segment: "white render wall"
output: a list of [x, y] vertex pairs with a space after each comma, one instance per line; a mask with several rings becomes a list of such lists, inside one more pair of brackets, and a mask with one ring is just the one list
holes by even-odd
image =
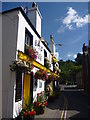
[[[2, 119], [2, 15], [0, 15], [0, 120]], [[1, 6], [2, 6], [0, 2], [0, 7], [2, 10]]]
[[[19, 12], [19, 24], [18, 33], [17, 46], [17, 50], [19, 50], [23, 52], [24, 52], [25, 37], [25, 29], [26, 27], [33, 36], [33, 47], [36, 48], [36, 52], [37, 50], [40, 55], [41, 53], [42, 59], [43, 60], [41, 60], [37, 58], [37, 60], [36, 61], [43, 65], [44, 65], [44, 48], [46, 50], [47, 54], [47, 56], [51, 62], [50, 56], [51, 58], [51, 54], [50, 53], [40, 40], [40, 38], [38, 38], [38, 37], [27, 22], [23, 16], [21, 12]], [[35, 40], [40, 41], [40, 47], [36, 46], [35, 45]], [[42, 52], [40, 48], [41, 47], [43, 48]]]
[[[24, 52], [24, 48], [25, 38], [25, 28], [27, 28], [29, 32], [33, 35], [33, 47], [37, 50], [35, 51], [39, 51], [37, 52], [42, 56], [42, 60], [41, 60], [37, 58], [37, 60], [36, 61], [43, 65], [44, 65], [44, 48], [46, 50], [48, 59], [50, 60], [50, 64], [51, 63], [51, 59], [50, 59], [52, 56], [45, 46], [43, 44], [35, 33], [27, 22], [23, 16], [21, 12], [19, 12], [19, 26], [18, 33], [17, 46], [17, 50], [19, 50], [23, 52]], [[39, 92], [44, 91], [44, 84], [46, 84], [42, 81], [41, 80], [42, 84], [42, 88], [39, 88], [39, 79], [38, 81], [38, 85], [36, 91], [33, 92], [33, 94], [34, 98], [37, 94], [37, 93], [41, 93]], [[40, 41], [40, 47], [36, 46], [35, 45], [35, 40]], [[35, 73], [37, 70], [38, 69], [34, 69], [33, 72]], [[53, 66], [51, 66], [51, 70], [53, 70]], [[43, 48], [42, 52], [40, 48], [41, 47]]]
[[[11, 72], [9, 66], [12, 62], [13, 60], [18, 59], [16, 50], [20, 50], [20, 51], [24, 52], [25, 36], [25, 28], [27, 28], [33, 36], [33, 45], [42, 57], [42, 60], [41, 60], [37, 58], [37, 60], [40, 64], [44, 65], [44, 48], [45, 49], [47, 53], [47, 57], [51, 60], [50, 58], [51, 56], [50, 52], [46, 49], [42, 42], [40, 40], [40, 45], [43, 49], [42, 52], [39, 47], [35, 46], [35, 40], [39, 41], [40, 39], [38, 37], [27, 22], [20, 11], [14, 11], [12, 12], [8, 12], [10, 13], [3, 14], [3, 24], [2, 35], [3, 39], [2, 50], [3, 51], [2, 56], [3, 63], [1, 64], [3, 65], [2, 74], [3, 87], [2, 91], [3, 95], [2, 97], [3, 102], [2, 117], [5, 118], [12, 118], [15, 114], [16, 116], [16, 112], [19, 111], [17, 107], [17, 110], [16, 108], [20, 102], [21, 106], [22, 105], [22, 101], [18, 102], [15, 103], [15, 90], [16, 82], [15, 84], [16, 79], [16, 75], [15, 72]], [[35, 93], [34, 91], [34, 94], [41, 93], [39, 92], [44, 91], [44, 81], [41, 80], [42, 84], [42, 88], [38, 88], [40, 87], [38, 85]], [[51, 70], [53, 70], [53, 67], [51, 67]]]
[[9, 66], [11, 63], [12, 65], [12, 61], [16, 59], [16, 51], [17, 39], [18, 23], [18, 15], [17, 17], [18, 12], [17, 11], [13, 11], [15, 12], [7, 13], [2, 15], [2, 41], [3, 39], [2, 44], [2, 63], [3, 61], [2, 66], [3, 64], [2, 73], [2, 101], [3, 99], [2, 103], [3, 107], [2, 108], [2, 117], [5, 118], [12, 118], [13, 116], [13, 101], [14, 89], [15, 73], [11, 72]]
[[[18, 30], [17, 45], [17, 50], [19, 50], [23, 52], [24, 52], [25, 40], [25, 28], [27, 28], [29, 32], [33, 35], [33, 47], [37, 50], [35, 51], [39, 51], [37, 52], [42, 56], [42, 60], [40, 60], [37, 56], [37, 60], [36, 61], [43, 65], [44, 65], [44, 48], [46, 50], [47, 54], [47, 56], [51, 63], [51, 59], [49, 58], [51, 58], [51, 54], [50, 53], [40, 40], [40, 38], [38, 38], [38, 37], [35, 32], [34, 32], [30, 26], [27, 22], [25, 18], [23, 16], [21, 12], [19, 10], [19, 15], [18, 13], [19, 19]], [[37, 86], [36, 91], [33, 91], [33, 98], [37, 97], [37, 93], [41, 93], [39, 92], [44, 91], [45, 82], [42, 80], [38, 80], [38, 82]], [[38, 43], [40, 41], [40, 47], [36, 46], [35, 47], [35, 43], [36, 39]], [[39, 85], [39, 82], [42, 82], [42, 86], [40, 89]], [[16, 103], [14, 103], [15, 108], [16, 108], [17, 105], [18, 107], [18, 102]], [[34, 68], [33, 72], [35, 73], [37, 70], [37, 68]], [[52, 65], [51, 70], [53, 70], [53, 66]], [[41, 46], [43, 48], [41, 52]], [[17, 60], [18, 58], [17, 57], [17, 53], [16, 56]], [[14, 115], [15, 113], [15, 109], [14, 110]]]

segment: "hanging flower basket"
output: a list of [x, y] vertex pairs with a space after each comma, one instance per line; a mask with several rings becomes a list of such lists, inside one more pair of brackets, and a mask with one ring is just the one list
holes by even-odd
[[51, 67], [49, 59], [47, 57], [43, 58], [45, 59], [45, 67], [49, 69]]
[[53, 75], [49, 75], [48, 80], [49, 81], [54, 81], [54, 77], [55, 78]]
[[26, 45], [25, 53], [30, 57], [35, 60], [37, 59], [37, 56], [36, 49], [33, 48], [33, 46], [28, 46]]
[[48, 73], [44, 70], [39, 69], [35, 74], [35, 79], [39, 79], [46, 80], [48, 79]]
[[18, 70], [16, 69], [29, 73], [31, 72], [31, 68], [32, 70], [34, 66], [32, 66], [34, 65], [29, 62], [24, 61], [20, 60], [16, 60], [12, 62], [12, 65], [9, 65], [10, 69], [12, 72]]

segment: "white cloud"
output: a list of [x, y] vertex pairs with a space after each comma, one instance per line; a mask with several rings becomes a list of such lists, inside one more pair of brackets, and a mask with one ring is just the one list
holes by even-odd
[[72, 55], [73, 54], [69, 53], [68, 52], [67, 57], [72, 57]]
[[[80, 28], [87, 24], [88, 23], [90, 23], [90, 14], [88, 14], [83, 17], [79, 16], [78, 12], [74, 9], [71, 7], [69, 7], [67, 12], [66, 17], [65, 17], [62, 19], [63, 27], [61, 26], [58, 30], [57, 32], [60, 33], [66, 31], [64, 30], [68, 28], [70, 30], [74, 30], [76, 28]], [[63, 28], [63, 29], [62, 30], [62, 28]]]
[[83, 54], [82, 50], [80, 53], [81, 54]]
[[57, 31], [57, 33], [63, 33], [65, 30], [66, 29], [65, 26], [61, 26]]
[[73, 56], [74, 60], [77, 56], [77, 54], [74, 54]]
[[71, 57], [75, 59], [77, 56], [77, 54], [71, 53], [69, 52], [67, 55], [68, 58], [72, 58]]

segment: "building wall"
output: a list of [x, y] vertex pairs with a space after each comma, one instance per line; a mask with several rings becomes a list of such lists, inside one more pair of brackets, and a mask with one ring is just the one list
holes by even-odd
[[[19, 50], [23, 52], [24, 52], [25, 37], [25, 29], [26, 27], [33, 36], [33, 47], [37, 49], [36, 50], [42, 57], [41, 61], [37, 56], [37, 60], [36, 61], [43, 65], [44, 65], [44, 50], [46, 50], [47, 54], [47, 56], [50, 60], [51, 62], [50, 56], [51, 58], [51, 54], [50, 53], [40, 40], [40, 37], [39, 39], [38, 37], [27, 22], [21, 13], [20, 11], [19, 14], [19, 27], [18, 25], [19, 29], [18, 27], [18, 33], [17, 46], [17, 50]], [[40, 41], [40, 48], [39, 46], [35, 46], [35, 43], [36, 39], [38, 43]], [[42, 52], [41, 50], [42, 47]]]
[[41, 17], [38, 12], [37, 10], [36, 12], [36, 29], [38, 32], [41, 37]]
[[[0, 15], [0, 120], [2, 117], [2, 15]], [[0, 1], [0, 7], [2, 10], [2, 5]]]
[[30, 8], [28, 12], [28, 16], [30, 20], [36, 29], [40, 36], [41, 36], [41, 16], [39, 11], [37, 7], [32, 7], [34, 8]]
[[82, 71], [79, 71], [76, 76], [77, 86], [79, 88], [84, 88], [83, 78], [82, 75]]
[[2, 104], [3, 105], [2, 112], [2, 117], [5, 118], [11, 118], [13, 114], [13, 101], [14, 85], [15, 77], [15, 73], [11, 72], [9, 66], [11, 63], [12, 65], [12, 61], [16, 59], [16, 54], [15, 56], [16, 52], [17, 39], [18, 23], [18, 15], [17, 17], [18, 12], [16, 10], [15, 12], [3, 14], [2, 17], [2, 41], [3, 39], [2, 44], [2, 66], [3, 64], [2, 71], [2, 101], [3, 99]]
[[28, 10], [28, 17], [32, 23], [35, 28], [36, 28], [36, 11], [31, 8], [32, 9]]
[[[87, 50], [88, 46], [83, 45], [83, 80], [84, 84], [84, 88], [88, 93], [89, 87], [89, 73], [90, 75], [89, 70], [89, 63], [88, 52], [88, 48]], [[86, 54], [85, 55], [85, 53], [86, 53]]]
[[[36, 61], [43, 65], [44, 65], [44, 50], [46, 50], [47, 54], [47, 56], [51, 63], [51, 58], [52, 56], [45, 46], [43, 44], [40, 39], [32, 29], [20, 11], [12, 11], [14, 12], [4, 13], [3, 16], [3, 20], [2, 35], [3, 39], [2, 48], [2, 59], [3, 61], [2, 66], [3, 64], [2, 75], [3, 86], [2, 93], [3, 94], [2, 97], [3, 102], [2, 117], [5, 118], [11, 118], [16, 116], [19, 112], [22, 106], [22, 100], [18, 102], [15, 102], [16, 80], [16, 72], [11, 72], [9, 66], [11, 63], [12, 65], [12, 61], [16, 59], [17, 61], [18, 57], [18, 53], [17, 50], [24, 52], [25, 40], [25, 29], [26, 27], [33, 36], [33, 47], [35, 47], [37, 52], [41, 55], [42, 59], [41, 60], [38, 56]], [[38, 85], [36, 89], [33, 93], [34, 97], [39, 93], [42, 91], [44, 91], [45, 82], [41, 80], [38, 80]], [[40, 41], [40, 46], [35, 46], [35, 43], [36, 39], [38, 43]], [[33, 70], [34, 74], [37, 70], [37, 68], [34, 68]], [[53, 66], [51, 64], [51, 70], [53, 70]], [[22, 84], [23, 82], [23, 75], [25, 74], [22, 74]], [[40, 81], [42, 84], [41, 88], [40, 86]]]
[[[36, 61], [43, 65], [44, 65], [44, 50], [46, 50], [48, 59], [50, 59], [51, 62], [50, 56], [51, 58], [52, 56], [51, 57], [50, 53], [40, 40], [40, 38], [36, 35], [36, 34], [32, 29], [25, 19], [20, 11], [19, 12], [18, 17], [19, 15], [18, 30], [17, 45], [16, 50], [20, 50], [20, 51], [24, 52], [25, 40], [25, 28], [27, 28], [29, 32], [33, 35], [33, 46], [36, 50], [38, 52], [37, 59]], [[40, 92], [45, 90], [44, 89], [45, 84], [44, 86], [45, 82], [42, 80], [38, 80], [38, 82], [36, 90], [33, 91], [33, 98], [36, 98], [38, 92], [39, 94]], [[20, 104], [22, 104], [22, 100], [20, 103], [20, 101], [16, 103], [15, 100], [15, 96], [14, 99], [14, 110], [12, 111], [14, 111], [14, 115], [16, 115], [16, 112], [15, 111], [18, 111], [18, 107], [16, 107]], [[35, 45], [35, 41], [37, 40], [37, 43], [40, 41], [40, 46]], [[33, 70], [34, 75], [35, 73], [38, 69], [36, 68], [34, 69]], [[18, 59], [18, 51], [16, 54], [16, 59]], [[40, 83], [41, 81], [42, 87], [41, 88], [39, 87]], [[53, 67], [51, 67], [51, 70], [53, 70]], [[15, 95], [15, 90], [14, 92], [14, 97]], [[41, 55], [41, 60], [40, 58]]]

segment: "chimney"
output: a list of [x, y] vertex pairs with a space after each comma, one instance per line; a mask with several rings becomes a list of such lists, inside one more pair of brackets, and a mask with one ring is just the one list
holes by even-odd
[[50, 40], [49, 47], [52, 53], [55, 55], [55, 44], [53, 39], [53, 35], [50, 35]]
[[41, 36], [41, 21], [42, 17], [38, 8], [37, 4], [34, 2], [32, 4], [32, 9], [31, 7], [28, 11], [28, 17], [33, 25], [40, 36]]

